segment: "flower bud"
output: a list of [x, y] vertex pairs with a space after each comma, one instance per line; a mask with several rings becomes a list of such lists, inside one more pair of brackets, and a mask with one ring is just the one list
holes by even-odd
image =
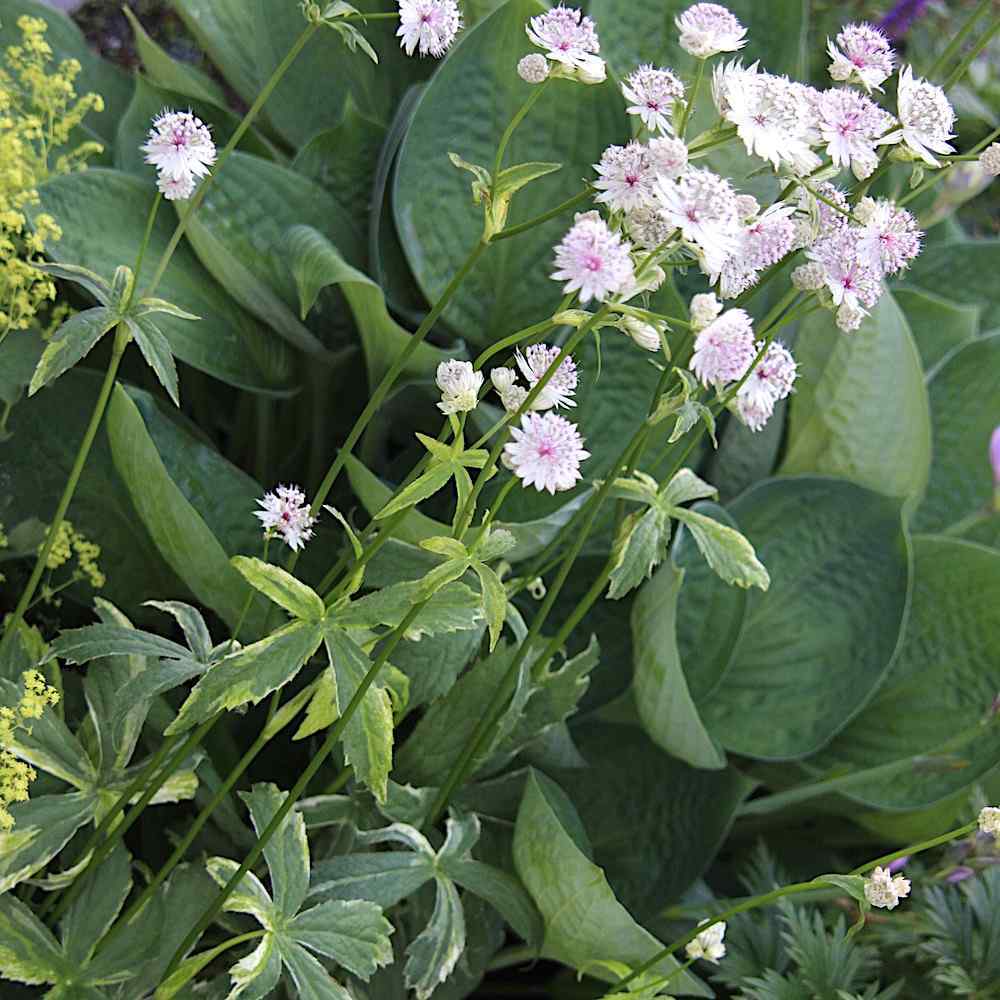
[[979, 163], [987, 174], [992, 177], [1000, 176], [1000, 143], [994, 142], [983, 151], [980, 156]]
[[986, 807], [981, 810], [978, 819], [980, 832], [1000, 838], [1000, 807]]
[[648, 351], [655, 352], [661, 350], [661, 340], [660, 331], [652, 324], [633, 316], [623, 316], [621, 323], [621, 329], [640, 347]]
[[690, 305], [690, 320], [693, 328], [697, 331], [709, 326], [722, 312], [723, 306], [714, 293], [703, 293], [693, 296]]
[[545, 56], [540, 53], [531, 53], [523, 57], [517, 64], [517, 71], [520, 78], [524, 81], [531, 84], [540, 84], [548, 78], [550, 72], [549, 63]]

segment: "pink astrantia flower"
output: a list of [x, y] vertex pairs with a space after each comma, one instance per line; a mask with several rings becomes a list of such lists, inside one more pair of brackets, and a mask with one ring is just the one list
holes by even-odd
[[655, 173], [671, 179], [678, 179], [686, 169], [688, 164], [688, 150], [686, 145], [680, 138], [664, 137], [651, 138], [646, 147], [647, 157]]
[[[566, 357], [561, 363], [532, 404], [532, 410], [545, 410], [555, 407], [574, 407], [576, 404], [573, 397], [578, 384], [577, 366], [571, 357]], [[560, 348], [543, 344], [536, 344], [528, 347], [523, 354], [519, 351], [515, 354], [518, 367], [532, 389], [539, 382], [561, 353]]]
[[595, 202], [607, 204], [614, 211], [627, 211], [647, 205], [651, 202], [654, 196], [653, 183], [655, 179], [654, 169], [642, 145], [634, 141], [623, 147], [615, 145], [608, 147], [602, 155], [600, 163], [593, 166], [600, 176], [593, 186], [602, 193], [596, 195]]
[[653, 250], [666, 241], [676, 227], [666, 219], [660, 209], [655, 206], [646, 206], [627, 213], [625, 220], [625, 228], [636, 246], [644, 250]]
[[527, 35], [532, 43], [545, 50], [550, 59], [571, 68], [585, 68], [593, 62], [592, 57], [601, 51], [595, 25], [592, 19], [583, 15], [580, 10], [560, 5], [544, 13], [532, 17], [526, 27]]
[[641, 66], [628, 76], [622, 85], [622, 92], [629, 104], [627, 112], [640, 118], [649, 131], [673, 133], [671, 114], [676, 103], [684, 101], [684, 85], [670, 69], [656, 68], [648, 64]]
[[400, 45], [409, 56], [418, 49], [420, 56], [430, 55], [436, 58], [442, 57], [454, 40], [462, 25], [461, 13], [455, 0], [398, 0], [400, 25], [395, 33], [400, 39]]
[[861, 307], [872, 308], [881, 294], [880, 274], [871, 268], [861, 255], [860, 240], [861, 230], [857, 227], [847, 227], [814, 244], [807, 252], [808, 258], [820, 264], [824, 267], [825, 283], [835, 305], [848, 304], [856, 309]]
[[584, 442], [576, 426], [564, 418], [552, 412], [542, 414], [531, 412], [523, 416], [519, 427], [512, 428], [511, 433], [513, 440], [504, 446], [504, 462], [526, 486], [533, 486], [540, 492], [544, 490], [550, 493], [571, 489], [581, 479], [580, 464], [591, 455], [583, 447]]
[[756, 284], [761, 271], [778, 262], [790, 252], [795, 245], [797, 230], [791, 218], [795, 210], [793, 206], [779, 202], [771, 206], [759, 215], [749, 220], [740, 232], [737, 250], [726, 261], [719, 273], [711, 275], [711, 281], [720, 283], [720, 293], [725, 299], [734, 297]]
[[719, 53], [736, 51], [745, 45], [746, 30], [735, 16], [725, 7], [715, 3], [696, 3], [675, 19], [675, 23], [680, 32], [679, 44], [685, 51], [699, 59], [705, 59]]
[[868, 178], [878, 165], [877, 145], [880, 138], [893, 124], [894, 119], [870, 99], [859, 92], [848, 88], [829, 89], [821, 94], [817, 103], [819, 131], [827, 152], [835, 166], [850, 167], [858, 179]]
[[[773, 413], [776, 403], [791, 394], [797, 375], [797, 364], [788, 350], [779, 342], [773, 342], [768, 348], [764, 356], [752, 371], [743, 386], [739, 389], [735, 403], [738, 414], [751, 431], [758, 432], [763, 428]], [[763, 341], [755, 345], [755, 357], [763, 348]]]
[[304, 493], [296, 486], [279, 486], [275, 491], [265, 493], [264, 497], [256, 502], [261, 510], [254, 513], [268, 534], [276, 534], [282, 538], [289, 547], [296, 551], [302, 548], [314, 535], [312, 528], [317, 519], [312, 515]]
[[552, 279], [566, 282], [563, 289], [567, 293], [579, 291], [581, 303], [585, 304], [592, 299], [602, 301], [634, 284], [634, 270], [630, 254], [631, 244], [622, 241], [620, 235], [611, 231], [597, 211], [576, 214], [574, 226], [569, 230], [555, 250], [556, 269], [552, 275]]
[[1000, 176], [1000, 143], [994, 142], [985, 149], [980, 155], [978, 162], [987, 175], [991, 177]]
[[162, 172], [158, 174], [157, 185], [158, 189], [167, 201], [181, 201], [188, 200], [194, 192], [196, 185], [196, 179], [190, 174], [185, 174], [178, 178], [172, 177]]
[[829, 68], [830, 77], [839, 82], [857, 82], [870, 91], [883, 89], [881, 85], [893, 73], [894, 57], [888, 38], [877, 28], [865, 22], [845, 26], [837, 36], [835, 42], [828, 40], [828, 51], [832, 61]]
[[743, 309], [731, 309], [720, 316], [703, 329], [696, 338], [690, 368], [699, 377], [704, 385], [722, 385], [741, 379], [755, 356], [752, 320]]
[[482, 372], [475, 370], [471, 363], [454, 359], [439, 363], [436, 373], [436, 383], [442, 394], [441, 401], [437, 404], [442, 413], [447, 415], [471, 411], [477, 406], [479, 392], [485, 380]]
[[216, 159], [217, 153], [209, 128], [198, 118], [189, 112], [180, 112], [165, 110], [154, 119], [146, 143], [140, 148], [145, 154], [145, 162], [154, 165], [158, 170], [163, 181], [164, 195], [175, 200], [190, 196], [196, 180], [206, 175]]
[[895, 274], [907, 267], [910, 261], [920, 254], [922, 234], [912, 214], [888, 199], [862, 198], [854, 213], [863, 224], [863, 230], [858, 243], [858, 253], [864, 263], [874, 271], [883, 276]]
[[898, 114], [901, 127], [880, 140], [880, 144], [893, 144], [902, 142], [919, 158], [929, 165], [936, 167], [940, 165], [932, 154], [937, 153], [942, 155], [954, 152], [954, 147], [947, 141], [955, 136], [952, 131], [955, 120], [955, 112], [942, 89], [924, 79], [914, 78], [911, 67], [907, 66], [900, 71], [897, 95]]
[[657, 192], [663, 217], [680, 230], [685, 240], [695, 246], [703, 254], [705, 267], [709, 272], [720, 270], [725, 261], [737, 249], [739, 228], [736, 195], [729, 182], [707, 169], [694, 168], [687, 171], [675, 182], [661, 176], [657, 182]]
[[522, 57], [517, 65], [517, 71], [520, 78], [526, 82], [537, 85], [545, 81], [550, 73], [549, 63], [545, 56], [540, 53], [531, 53]]

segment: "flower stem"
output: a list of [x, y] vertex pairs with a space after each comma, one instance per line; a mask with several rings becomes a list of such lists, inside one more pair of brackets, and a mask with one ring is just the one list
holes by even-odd
[[492, 237], [489, 242], [493, 243], [517, 236], [564, 213], [592, 196], [593, 191], [588, 187], [554, 208], [520, 224], [506, 228]]
[[503, 160], [510, 141], [515, 131], [548, 87], [551, 77], [539, 85], [535, 86], [527, 99], [510, 121], [501, 138], [495, 159], [491, 188], [491, 200], [495, 195], [497, 179], [502, 167]]
[[[950, 163], [943, 168], [937, 171], [896, 202], [900, 206], [904, 206], [935, 185], [947, 176], [954, 167], [954, 163]], [[982, 140], [970, 149], [966, 155], [973, 156], [979, 153], [1000, 136], [1000, 128], [996, 128]]]
[[691, 117], [694, 105], [697, 99], [703, 81], [706, 60], [699, 58], [697, 72], [691, 92], [690, 97], [685, 106], [678, 132], [679, 138], [683, 139]]
[[926, 77], [932, 80], [940, 75], [948, 64], [960, 51], [963, 44], [981, 17], [989, 12], [994, 0], [982, 0], [945, 49], [938, 57], [926, 73]]
[[949, 832], [927, 840], [911, 845], [878, 858], [863, 865], [851, 871], [850, 875], [862, 875], [877, 867], [885, 865], [900, 858], [920, 853], [964, 836], [978, 828], [978, 821], [973, 821]]
[[131, 288], [123, 306], [123, 311], [127, 312], [133, 301], [140, 278], [141, 270], [149, 244], [158, 211], [163, 199], [162, 193], [158, 190], [148, 215], [143, 237], [133, 270], [134, 280]]
[[943, 90], [949, 90], [961, 80], [972, 63], [987, 46], [1000, 29], [1000, 18], [995, 18], [990, 25], [970, 51], [965, 56], [949, 77], [943, 86]]

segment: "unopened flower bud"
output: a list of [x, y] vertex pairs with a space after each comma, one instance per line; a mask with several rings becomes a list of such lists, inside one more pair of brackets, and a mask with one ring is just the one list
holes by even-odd
[[712, 323], [722, 312], [723, 306], [714, 293], [704, 293], [693, 296], [690, 305], [690, 319], [692, 326], [696, 331], [703, 329]]
[[988, 175], [995, 177], [1000, 175], [1000, 143], [994, 142], [981, 153], [979, 161], [981, 165]]
[[578, 328], [593, 318], [594, 315], [584, 310], [566, 310], [556, 314], [552, 318], [552, 322], [557, 326], [569, 326]]
[[[726, 954], [726, 948], [723, 942], [726, 930], [726, 922], [717, 922], [708, 927], [687, 944], [685, 948], [688, 957], [692, 959], [702, 959], [717, 964]], [[702, 920], [702, 924], [708, 922]]]
[[481, 372], [475, 371], [471, 363], [464, 361], [450, 360], [439, 364], [436, 374], [436, 383], [442, 394], [442, 400], [436, 405], [446, 415], [474, 410], [477, 404], [479, 391], [485, 379]]
[[531, 84], [540, 84], [548, 78], [550, 72], [549, 63], [545, 56], [540, 53], [531, 53], [523, 57], [517, 64], [517, 71], [520, 78], [524, 81]]
[[589, 85], [596, 85], [604, 82], [607, 78], [606, 62], [598, 56], [594, 55], [582, 59], [576, 68], [575, 77], [579, 82]]
[[978, 820], [980, 832], [1000, 839], [1000, 807], [986, 807], [981, 810]]
[[846, 301], [837, 309], [836, 320], [836, 325], [842, 332], [849, 333], [859, 329], [868, 313], [861, 307]]
[[621, 323], [621, 328], [638, 346], [648, 351], [655, 352], [661, 349], [661, 340], [660, 331], [652, 324], [633, 316], [623, 316]]
[[798, 291], [817, 291], [826, 284], [825, 270], [822, 264], [815, 262], [811, 262], [793, 269], [791, 276], [791, 282]]

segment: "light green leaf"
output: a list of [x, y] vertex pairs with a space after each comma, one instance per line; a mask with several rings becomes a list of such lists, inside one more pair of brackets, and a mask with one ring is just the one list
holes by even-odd
[[465, 922], [460, 899], [454, 883], [448, 878], [438, 877], [434, 909], [430, 921], [421, 933], [408, 945], [405, 972], [406, 987], [414, 991], [418, 1000], [427, 1000], [438, 985], [446, 980], [454, 969], [465, 947]]
[[59, 945], [49, 930], [39, 921], [28, 907], [10, 893], [0, 896], [0, 973], [5, 979], [32, 985], [54, 983], [67, 971], [66, 962]]
[[323, 638], [321, 626], [296, 621], [227, 657], [209, 670], [201, 679], [183, 704], [177, 717], [166, 730], [167, 735], [187, 731], [222, 710], [231, 709], [249, 702], [255, 704], [272, 692], [293, 680], [301, 668], [317, 650]]
[[249, 954], [228, 971], [234, 988], [229, 997], [238, 996], [245, 1000], [261, 1000], [271, 994], [280, 979], [282, 967], [282, 957], [279, 951], [279, 940], [275, 934], [267, 933], [261, 940], [260, 944]]
[[154, 322], [143, 316], [135, 316], [126, 320], [130, 332], [147, 363], [152, 369], [175, 405], [179, 406], [179, 391], [176, 367], [169, 342]]
[[[633, 967], [642, 964], [662, 949], [661, 943], [634, 921], [615, 897], [602, 870], [585, 856], [566, 830], [545, 789], [552, 784], [532, 771], [528, 777], [515, 828], [513, 850], [517, 872], [540, 910], [546, 926], [542, 954], [582, 971], [599, 959], [622, 961]], [[676, 974], [670, 982], [677, 995], [709, 997], [713, 994], [689, 972], [678, 972], [678, 964], [673, 957], [666, 957], [654, 967], [660, 975]]]
[[365, 981], [369, 979], [379, 967], [391, 963], [393, 954], [389, 936], [393, 930], [392, 925], [383, 916], [379, 905], [356, 898], [350, 901], [335, 899], [324, 902], [297, 915], [286, 927], [287, 934], [300, 944], [334, 961]]
[[317, 679], [316, 687], [311, 694], [305, 716], [292, 740], [300, 740], [324, 730], [332, 724], [339, 715], [337, 695], [337, 681], [335, 672], [331, 666], [326, 668]]
[[765, 591], [770, 587], [770, 577], [766, 568], [758, 559], [753, 547], [747, 539], [736, 530], [713, 519], [690, 509], [674, 508], [671, 512], [691, 533], [699, 549], [712, 569], [727, 583], [747, 589], [753, 586]]
[[[473, 629], [483, 617], [480, 596], [464, 583], [454, 581], [438, 589], [408, 629], [408, 637], [412, 635], [423, 637]], [[425, 595], [421, 581], [405, 581], [381, 589], [354, 601], [333, 613], [337, 625], [349, 628], [371, 628], [377, 625], [396, 627]]]
[[665, 555], [671, 529], [669, 516], [659, 507], [651, 507], [644, 511], [633, 511], [622, 522], [613, 549], [616, 561], [609, 577], [608, 598], [614, 600], [624, 597], [650, 577]]
[[316, 624], [322, 620], [326, 612], [323, 600], [309, 587], [281, 568], [258, 559], [236, 556], [231, 560], [232, 564], [248, 583], [295, 617]]
[[192, 955], [180, 964], [175, 971], [160, 984], [154, 995], [154, 1000], [171, 1000], [206, 966], [230, 949], [231, 943], [227, 941], [217, 947]]
[[636, 705], [645, 730], [658, 746], [694, 767], [716, 770], [726, 766], [726, 759], [703, 725], [689, 691], [677, 648], [676, 629], [677, 600], [684, 580], [684, 572], [669, 563], [662, 567], [641, 590], [633, 606], [631, 618], [635, 656], [634, 692]]
[[422, 852], [385, 851], [371, 854], [350, 854], [319, 862], [315, 867], [309, 897], [327, 900], [366, 900], [386, 909], [410, 896], [434, 876], [434, 857]]
[[698, 477], [691, 469], [682, 468], [663, 489], [662, 494], [663, 503], [675, 506], [697, 500], [716, 498], [718, 492], [716, 488]]
[[86, 268], [71, 264], [43, 261], [32, 265], [39, 270], [52, 277], [71, 282], [85, 289], [96, 300], [102, 305], [109, 305], [112, 294], [111, 285], [100, 275]]
[[59, 377], [85, 357], [103, 336], [117, 324], [118, 316], [112, 309], [102, 306], [73, 314], [59, 329], [45, 347], [31, 380], [28, 391], [29, 397]]
[[455, 467], [449, 463], [434, 466], [396, 494], [375, 516], [375, 520], [382, 520], [432, 497], [449, 483], [456, 471]]
[[864, 892], [865, 879], [861, 876], [845, 876], [836, 874], [818, 876], [815, 881], [821, 881], [840, 889], [857, 901], [865, 906], [869, 905]]
[[299, 1000], [353, 1000], [351, 993], [333, 979], [323, 966], [301, 946], [281, 936], [277, 942], [281, 957], [295, 986]]
[[518, 880], [508, 873], [491, 865], [470, 858], [442, 860], [442, 868], [457, 884], [492, 904], [516, 932], [535, 948], [541, 945], [543, 930], [541, 917], [531, 898]]
[[481, 588], [482, 607], [488, 627], [490, 637], [489, 648], [491, 653], [495, 648], [501, 636], [507, 608], [507, 595], [504, 585], [494, 570], [482, 563], [475, 563], [474, 569], [479, 579]]
[[[241, 878], [235, 889], [229, 896], [224, 905], [225, 912], [241, 913], [253, 916], [264, 928], [271, 929], [279, 913], [265, 887], [253, 872], [247, 872]], [[223, 887], [229, 882], [239, 869], [240, 865], [231, 859], [219, 857], [207, 858], [206, 868], [209, 875], [218, 886]]]
[[64, 630], [51, 642], [47, 659], [60, 659], [69, 664], [80, 664], [107, 656], [133, 656], [175, 659], [190, 659], [190, 653], [186, 648], [170, 640], [157, 635], [127, 626], [108, 624], [100, 624], [77, 629]]

